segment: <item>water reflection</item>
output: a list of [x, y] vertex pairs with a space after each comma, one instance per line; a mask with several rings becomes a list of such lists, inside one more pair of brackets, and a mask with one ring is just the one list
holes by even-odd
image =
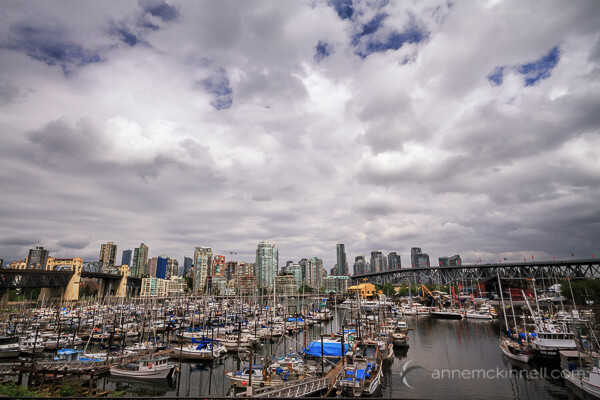
[[128, 393], [128, 395], [145, 396], [164, 396], [171, 392], [175, 387], [174, 381], [172, 379], [152, 380], [128, 380], [127, 378], [119, 377], [107, 377], [107, 382], [114, 386], [116, 391]]
[[[408, 349], [394, 349], [394, 357], [383, 365], [383, 386], [379, 396], [385, 398], [446, 398], [479, 399], [484, 397], [498, 399], [559, 399], [573, 396], [561, 379], [552, 379], [543, 375], [534, 378], [533, 374], [515, 373], [519, 371], [541, 371], [540, 367], [514, 362], [504, 357], [498, 346], [499, 321], [437, 320], [422, 316], [405, 318], [410, 328]], [[180, 369], [171, 382], [153, 382], [127, 381], [123, 378], [104, 377], [97, 381], [97, 385], [107, 390], [124, 391], [126, 396], [170, 396], [177, 397], [226, 396], [231, 388], [223, 372], [238, 370], [248, 363], [248, 354], [231, 353], [225, 358], [206, 363], [180, 362]], [[280, 357], [286, 353], [299, 351], [312, 338], [318, 338], [321, 332], [329, 334], [338, 330], [338, 320], [342, 320], [344, 313], [340, 310], [332, 322], [307, 328], [307, 332], [303, 332], [293, 338], [285, 338], [265, 343], [256, 349], [254, 362], [259, 363], [264, 357], [273, 353]], [[493, 377], [436, 377], [436, 371], [473, 370], [495, 370]], [[499, 375], [503, 370], [507, 376]]]

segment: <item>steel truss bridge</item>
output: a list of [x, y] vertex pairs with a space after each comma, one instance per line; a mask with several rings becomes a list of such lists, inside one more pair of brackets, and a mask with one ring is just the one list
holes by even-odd
[[4, 292], [4, 290], [18, 288], [28, 288], [51, 287], [51, 288], [66, 287], [73, 274], [71, 271], [54, 271], [30, 269], [26, 270], [22, 270], [2, 268], [0, 271], [0, 291]]
[[490, 264], [466, 264], [457, 266], [416, 268], [409, 268], [352, 276], [352, 285], [367, 282], [378, 284], [408, 282], [416, 283], [428, 281], [445, 285], [451, 282], [464, 280], [483, 281], [499, 276], [504, 279], [548, 280], [565, 279], [591, 279], [600, 278], [600, 259], [590, 259], [562, 260], [521, 262], [509, 262]]
[[[62, 288], [66, 287], [73, 276], [74, 272], [68, 268], [60, 268], [56, 270], [22, 269], [18, 269], [0, 268], [0, 295], [11, 289], [22, 288]], [[81, 278], [101, 279], [107, 281], [119, 281], [122, 277], [121, 271], [113, 267], [97, 268], [91, 268], [84, 264], [81, 273]], [[141, 278], [131, 277], [127, 277], [127, 288], [129, 293], [139, 293], [141, 288]]]

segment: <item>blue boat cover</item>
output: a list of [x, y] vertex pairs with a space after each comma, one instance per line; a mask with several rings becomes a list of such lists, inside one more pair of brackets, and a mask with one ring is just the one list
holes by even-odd
[[287, 321], [288, 322], [303, 322], [305, 321], [301, 318], [297, 318], [289, 317]]
[[[323, 345], [323, 350], [324, 356], [337, 357], [342, 357], [342, 347], [340, 342], [333, 343], [329, 342], [325, 342]], [[306, 354], [317, 357], [321, 357], [321, 341], [312, 341], [307, 348], [303, 349]], [[350, 347], [348, 343], [344, 343], [345, 350], [344, 354], [350, 351]]]

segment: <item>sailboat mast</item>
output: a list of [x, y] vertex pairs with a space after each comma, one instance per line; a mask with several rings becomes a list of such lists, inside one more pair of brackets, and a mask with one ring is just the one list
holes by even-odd
[[502, 308], [505, 324], [505, 325], [508, 331], [508, 324], [507, 319], [505, 306], [503, 296], [503, 292], [500, 279], [499, 274], [497, 276], [500, 294], [502, 304]]

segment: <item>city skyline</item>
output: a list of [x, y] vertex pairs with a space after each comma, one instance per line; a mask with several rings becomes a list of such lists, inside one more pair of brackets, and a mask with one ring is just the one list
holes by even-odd
[[0, 17], [0, 156], [4, 163], [0, 173], [0, 256], [5, 263], [25, 258], [29, 249], [44, 247], [52, 257], [97, 258], [101, 243], [114, 242], [120, 251], [148, 244], [150, 258], [165, 254], [182, 261], [202, 245], [231, 260], [253, 262], [258, 242], [276, 243], [280, 261], [319, 257], [328, 270], [337, 263], [336, 243], [344, 243], [349, 271], [356, 256], [396, 252], [408, 268], [411, 247], [421, 247], [435, 266], [439, 258], [460, 254], [463, 262], [563, 258], [600, 254], [600, 161], [596, 149], [600, 148], [600, 88], [597, 83], [600, 64], [600, 2], [588, 1], [567, 4], [557, 1], [448, 2], [310, 1], [284, 3], [139, 0], [128, 2], [10, 2]]
[[[396, 251], [387, 251], [373, 250], [366, 255], [370, 254], [370, 258], [365, 258], [365, 254], [359, 254], [351, 257], [354, 259], [362, 258], [366, 263], [365, 267], [370, 267], [366, 273], [381, 272], [392, 269], [390, 266], [390, 257], [402, 267], [399, 268], [409, 268], [447, 266], [446, 264], [450, 259], [450, 265], [458, 265], [462, 264], [461, 257], [459, 254], [432, 257], [420, 248], [414, 247], [407, 253], [407, 259], [402, 266], [402, 261], [397, 259], [401, 255]], [[510, 258], [499, 255], [490, 259], [477, 258], [463, 263], [466, 264], [490, 264], [506, 262], [521, 262], [521, 258], [524, 262], [531, 261], [570, 260], [575, 259], [592, 259], [596, 257], [595, 252], [588, 255], [571, 253], [560, 256], [553, 256], [549, 258], [543, 258], [535, 257], [533, 253], [528, 256], [519, 256]], [[229, 262], [255, 264], [257, 254], [256, 249], [252, 259], [246, 259], [237, 255], [237, 253], [227, 255], [221, 254], [217, 251], [207, 247], [206, 249], [210, 251], [209, 262], [205, 267], [206, 269], [205, 276], [213, 275], [211, 268], [214, 268], [213, 259], [219, 258], [219, 268]], [[152, 259], [166, 258], [173, 261], [177, 266], [178, 271], [180, 257], [162, 253], [160, 249], [155, 256], [145, 243], [141, 243], [145, 253], [147, 268]], [[309, 259], [316, 259], [321, 260], [324, 258], [317, 256], [303, 256], [295, 260], [283, 259], [279, 260], [279, 273], [289, 263], [297, 263]], [[189, 261], [189, 269], [193, 266], [192, 258], [185, 256], [181, 256], [181, 267], [185, 269], [185, 261]], [[330, 265], [323, 263], [322, 267], [327, 271], [337, 271], [337, 263]], [[65, 258], [69, 259], [75, 257], [79, 257], [85, 262], [95, 262], [99, 257], [88, 259], [88, 258], [71, 255]], [[3, 260], [5, 267], [9, 267], [11, 262], [26, 261], [27, 257], [13, 260]], [[259, 249], [263, 243], [267, 243], [275, 252], [275, 258], [279, 259], [278, 251], [274, 248], [275, 244], [271, 244], [265, 241], [261, 241], [258, 245]], [[47, 249], [36, 247], [36, 249], [30, 248], [28, 254], [41, 248], [46, 253], [46, 257], [52, 256], [51, 252]], [[374, 268], [372, 263], [374, 254], [378, 254], [378, 257], [383, 257]], [[415, 257], [426, 256], [426, 262], [415, 262]], [[348, 265], [348, 273], [350, 276], [354, 275], [353, 265]], [[202, 247], [195, 246], [194, 258], [196, 258], [198, 249], [205, 249]], [[336, 246], [336, 257], [339, 253], [339, 249], [342, 244], [338, 243]], [[122, 253], [128, 252], [131, 258], [132, 251], [125, 248]], [[129, 265], [133, 270], [134, 273], [137, 268], [135, 266]], [[225, 273], [220, 270], [216, 275], [222, 275]], [[117, 263], [115, 259], [115, 265], [120, 265], [124, 263]], [[139, 258], [136, 256], [132, 258], [132, 264], [134, 259]], [[105, 244], [101, 244], [101, 251]], [[138, 251], [139, 247], [134, 250]]]

